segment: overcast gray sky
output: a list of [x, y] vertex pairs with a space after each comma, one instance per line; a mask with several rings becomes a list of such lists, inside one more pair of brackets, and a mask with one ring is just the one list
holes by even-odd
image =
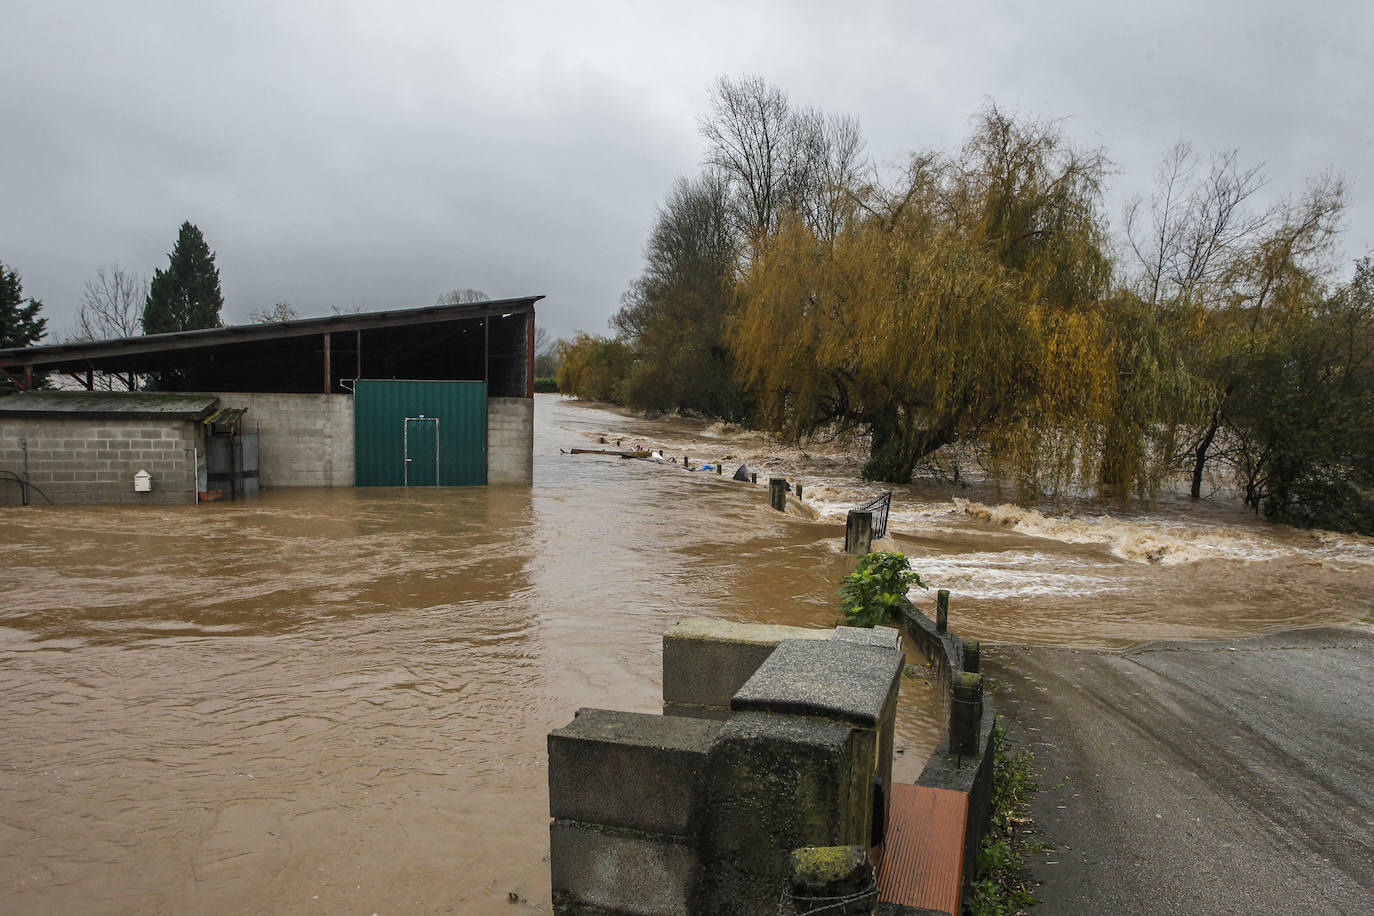
[[58, 333], [72, 327], [83, 284], [112, 262], [148, 275], [164, 265], [182, 220], [197, 224], [217, 256], [230, 324], [283, 300], [304, 316], [328, 314], [332, 306], [378, 308], [426, 305], [451, 287], [475, 287], [495, 297], [545, 294], [538, 320], [557, 337], [579, 328], [600, 334], [636, 274], [656, 208], [676, 177], [697, 172], [704, 153], [696, 125], [716, 75], [759, 74], [787, 91], [793, 102], [858, 117], [875, 161], [894, 164], [916, 149], [959, 147], [972, 115], [988, 100], [1032, 115], [1060, 118], [1078, 143], [1103, 146], [1118, 168], [1111, 205], [1115, 222], [1123, 199], [1147, 189], [1159, 157], [1181, 137], [1203, 152], [1237, 147], [1245, 164], [1265, 163], [1273, 195], [1300, 192], [1306, 177], [1330, 168], [1353, 183], [1343, 250], [1348, 260], [1374, 246], [1374, 2], [1329, 2], [885, 2], [430, 2], [267, 2], [0, 0], [0, 261], [19, 272]]

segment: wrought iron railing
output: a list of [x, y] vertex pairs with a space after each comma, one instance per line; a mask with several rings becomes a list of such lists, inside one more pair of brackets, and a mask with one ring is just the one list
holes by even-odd
[[863, 505], [858, 506], [857, 511], [872, 512], [872, 538], [876, 540], [885, 537], [892, 496], [892, 490], [884, 492]]

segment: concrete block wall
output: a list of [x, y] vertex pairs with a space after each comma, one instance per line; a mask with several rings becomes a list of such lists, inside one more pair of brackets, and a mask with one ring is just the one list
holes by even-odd
[[747, 624], [708, 618], [693, 618], [679, 622], [663, 636], [662, 660], [663, 714], [718, 719], [730, 718], [731, 699], [744, 683], [750, 679], [784, 639], [829, 639], [831, 631], [781, 625]]
[[507, 485], [530, 486], [533, 482], [533, 446], [534, 402], [531, 398], [493, 397], [488, 399], [487, 416], [487, 485]]
[[[54, 503], [119, 503], [168, 504], [196, 502], [196, 450], [203, 451], [199, 424], [189, 420], [53, 418], [4, 418], [0, 420], [0, 469], [22, 474], [24, 451], [20, 441], [27, 440], [29, 480], [42, 489]], [[0, 504], [15, 505], [22, 503], [21, 488], [6, 475], [0, 481]], [[145, 469], [152, 477], [151, 492], [134, 493], [133, 475]], [[30, 502], [45, 503], [42, 497], [35, 493]]]
[[352, 396], [347, 394], [301, 394], [218, 392], [221, 407], [246, 407], [248, 411], [244, 418], [247, 429], [259, 429], [259, 482], [262, 487], [297, 487], [350, 486], [354, 485], [354, 408]]
[[695, 841], [700, 809], [697, 800], [710, 749], [721, 728], [719, 723], [598, 709], [582, 709], [571, 724], [548, 735], [551, 830], [550, 866], [555, 908], [563, 912], [685, 913], [693, 911], [699, 854]]
[[[659, 716], [584, 708], [569, 725], [549, 734], [552, 891], [556, 913], [624, 914], [769, 912], [775, 910], [789, 852], [808, 845], [870, 845], [875, 817], [884, 817], [875, 787], [890, 778], [891, 734], [903, 658], [897, 631], [856, 633], [688, 620], [665, 636], [665, 681], [695, 714]], [[690, 670], [694, 662], [732, 681], [744, 678], [727, 702], [726, 718], [698, 714], [717, 702], [720, 692]]]
[[[994, 731], [996, 723], [996, 708], [991, 696], [984, 693], [978, 731], [977, 752], [971, 755], [955, 753], [951, 748], [951, 730], [947, 728], [940, 744], [926, 763], [917, 785], [961, 792], [968, 796], [968, 815], [963, 854], [966, 882], [972, 879], [978, 852], [987, 823], [993, 788]], [[950, 721], [959, 711], [950, 681], [967, 666], [963, 641], [947, 628], [943, 629], [908, 601], [902, 604], [901, 616], [908, 632], [936, 668], [950, 712]]]

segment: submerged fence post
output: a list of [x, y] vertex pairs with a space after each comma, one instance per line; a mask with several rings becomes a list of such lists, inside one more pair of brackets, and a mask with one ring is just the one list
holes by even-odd
[[937, 632], [947, 632], [948, 626], [949, 592], [947, 589], [941, 589], [937, 591], [937, 609], [936, 626]]
[[716, 461], [716, 473], [720, 476], [723, 472], [723, 463], [720, 461]]
[[786, 497], [788, 489], [788, 485], [785, 478], [775, 477], [769, 479], [769, 501], [772, 508], [778, 511], [785, 511], [786, 507]]
[[802, 486], [799, 482], [793, 486], [795, 486], [795, 491], [798, 501], [802, 501]]
[[981, 674], [970, 672], [959, 672], [954, 676], [952, 685], [949, 734], [951, 752], [960, 755], [972, 755], [978, 752], [983, 702], [983, 682]]
[[980, 672], [980, 643], [975, 640], [968, 640], [963, 642], [963, 670], [966, 672], [976, 673]]
[[22, 465], [21, 498], [22, 505], [27, 506], [30, 504], [29, 488], [30, 483], [27, 436], [20, 439], [22, 455]]
[[845, 551], [851, 554], [865, 555], [871, 552], [872, 546], [872, 535], [873, 515], [872, 511], [850, 510], [847, 515], [846, 528]]

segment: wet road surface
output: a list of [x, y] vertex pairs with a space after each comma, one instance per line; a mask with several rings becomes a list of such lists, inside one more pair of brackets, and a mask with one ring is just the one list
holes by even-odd
[[1049, 914], [1152, 913], [1374, 913], [1374, 767], [1374, 629], [1358, 627], [1309, 629], [1240, 640], [1153, 643], [1118, 653], [1080, 649], [1000, 646], [984, 649], [984, 671], [1001, 684], [996, 698], [1010, 735], [1031, 749], [1042, 790], [1031, 805], [1037, 833], [1054, 848], [1031, 858], [1032, 873], [1041, 883], [1037, 911]]

